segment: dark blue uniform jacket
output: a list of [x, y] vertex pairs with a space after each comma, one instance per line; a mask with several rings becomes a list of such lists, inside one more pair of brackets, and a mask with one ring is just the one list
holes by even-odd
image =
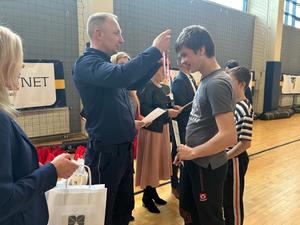
[[150, 79], [160, 66], [157, 61], [162, 57], [160, 51], [156, 48], [150, 47], [133, 59], [128, 63], [121, 65], [112, 64], [108, 55], [101, 51], [91, 48], [87, 48], [83, 55], [77, 60], [73, 68], [73, 79], [81, 97], [86, 119], [86, 129], [89, 135], [90, 140], [95, 141], [103, 145], [119, 144], [133, 141], [135, 134], [134, 118], [131, 112], [127, 89], [135, 89], [141, 87]]

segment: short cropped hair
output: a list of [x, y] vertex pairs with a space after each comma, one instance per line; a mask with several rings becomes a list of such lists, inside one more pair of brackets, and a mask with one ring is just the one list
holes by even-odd
[[111, 18], [117, 20], [118, 20], [118, 17], [115, 15], [110, 13], [106, 13], [100, 12], [102, 13], [95, 13], [89, 16], [87, 23], [87, 33], [90, 40], [92, 39], [92, 36], [94, 31], [96, 27], [98, 27], [102, 26], [105, 22], [107, 18]]
[[209, 58], [215, 56], [215, 47], [214, 43], [210, 34], [206, 28], [199, 25], [190, 25], [192, 26], [185, 27], [179, 35], [176, 41], [175, 48], [176, 52], [178, 53], [182, 47], [186, 47], [193, 50], [196, 53], [200, 48], [205, 47], [206, 56]]
[[245, 90], [248, 87], [251, 79], [251, 75], [250, 70], [243, 66], [238, 66], [229, 70], [228, 73], [233, 76], [237, 79], [238, 83], [242, 83], [245, 82]]
[[239, 64], [236, 60], [232, 59], [230, 59], [230, 60], [226, 62], [225, 67], [228, 67], [226, 68], [231, 69], [239, 66]]

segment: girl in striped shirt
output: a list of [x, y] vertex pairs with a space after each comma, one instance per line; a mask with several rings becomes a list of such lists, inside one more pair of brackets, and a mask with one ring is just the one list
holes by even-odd
[[246, 67], [238, 66], [228, 71], [232, 79], [232, 85], [236, 95], [236, 102], [235, 115], [238, 143], [234, 146], [228, 149], [227, 148], [228, 164], [228, 168], [227, 177], [224, 186], [224, 198], [223, 202], [225, 221], [225, 225], [242, 225], [244, 217], [243, 197], [244, 187], [244, 179], [247, 169], [249, 161], [248, 155], [246, 151], [250, 146], [252, 137], [253, 114], [252, 105], [246, 97], [244, 93], [249, 84], [251, 77], [250, 72]]

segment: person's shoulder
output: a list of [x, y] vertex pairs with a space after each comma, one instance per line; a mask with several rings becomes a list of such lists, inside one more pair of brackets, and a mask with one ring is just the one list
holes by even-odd
[[6, 122], [7, 123], [11, 122], [12, 119], [11, 118], [7, 113], [0, 109], [0, 121], [2, 122]]
[[144, 88], [153, 88], [154, 86], [153, 82], [151, 80], [147, 82], [144, 86]]
[[178, 73], [175, 78], [179, 79], [184, 77], [182, 76], [185, 76], [185, 74], [180, 70], [179, 69]]
[[253, 111], [251, 103], [249, 103], [249, 100], [243, 100], [236, 103], [236, 111], [238, 111], [240, 115], [246, 116], [249, 117], [253, 117]]
[[84, 78], [87, 72], [89, 74], [92, 69], [90, 68], [96, 68], [103, 65], [107, 66], [109, 62], [110, 66], [115, 64], [110, 63], [108, 59], [105, 59], [105, 57], [95, 53], [91, 52], [85, 52], [84, 54], [79, 57], [78, 57], [73, 66], [72, 72], [73, 78], [76, 82], [77, 79], [80, 79], [81, 81], [85, 80], [81, 78]]
[[175, 77], [173, 81], [173, 85], [175, 82], [175, 86], [177, 84], [181, 84], [185, 83], [185, 79], [186, 81], [185, 76], [186, 76], [183, 72], [179, 71], [179, 72]]
[[150, 81], [148, 81], [144, 86], [137, 91], [137, 95], [139, 96], [145, 94], [147, 92], [152, 91], [152, 90], [154, 87], [153, 83]]
[[232, 87], [231, 86], [231, 79], [230, 77], [226, 72], [222, 71], [218, 71], [216, 75], [212, 77], [213, 78], [209, 80], [207, 84], [209, 86], [221, 86], [219, 85], [223, 86], [224, 85]]
[[175, 84], [176, 85], [180, 83], [183, 83], [183, 78], [178, 74], [174, 79], [172, 83], [173, 86]]
[[230, 75], [223, 70], [219, 70], [214, 78], [217, 80], [231, 81]]
[[0, 109], [0, 121], [1, 127], [5, 127], [6, 129], [11, 127], [13, 123], [13, 120], [7, 113]]
[[84, 66], [88, 63], [92, 63], [95, 61], [98, 63], [106, 62], [110, 63], [110, 59], [108, 55], [103, 52], [93, 49], [89, 48], [85, 50], [85, 51], [82, 55], [78, 57], [75, 63], [76, 68], [77, 67]]
[[100, 55], [90, 53], [88, 54], [84, 54], [78, 57], [78, 59], [76, 61], [76, 65], [79, 66], [79, 65], [92, 62], [92, 61], [103, 62], [108, 61], [104, 59], [106, 58], [100, 56]]

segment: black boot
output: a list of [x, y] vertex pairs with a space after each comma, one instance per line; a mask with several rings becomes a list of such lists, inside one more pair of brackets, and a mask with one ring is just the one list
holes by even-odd
[[157, 192], [156, 189], [157, 188], [154, 188], [150, 187], [150, 193], [152, 198], [155, 202], [156, 204], [161, 205], [166, 205], [167, 203], [167, 202], [159, 197]]
[[135, 218], [131, 215], [130, 214], [129, 220], [130, 222], [135, 220]]
[[160, 211], [156, 206], [153, 201], [151, 197], [150, 192], [148, 187], [147, 186], [145, 190], [144, 188], [144, 192], [142, 200], [143, 204], [144, 207], [148, 209], [149, 212], [154, 213], [160, 213]]

